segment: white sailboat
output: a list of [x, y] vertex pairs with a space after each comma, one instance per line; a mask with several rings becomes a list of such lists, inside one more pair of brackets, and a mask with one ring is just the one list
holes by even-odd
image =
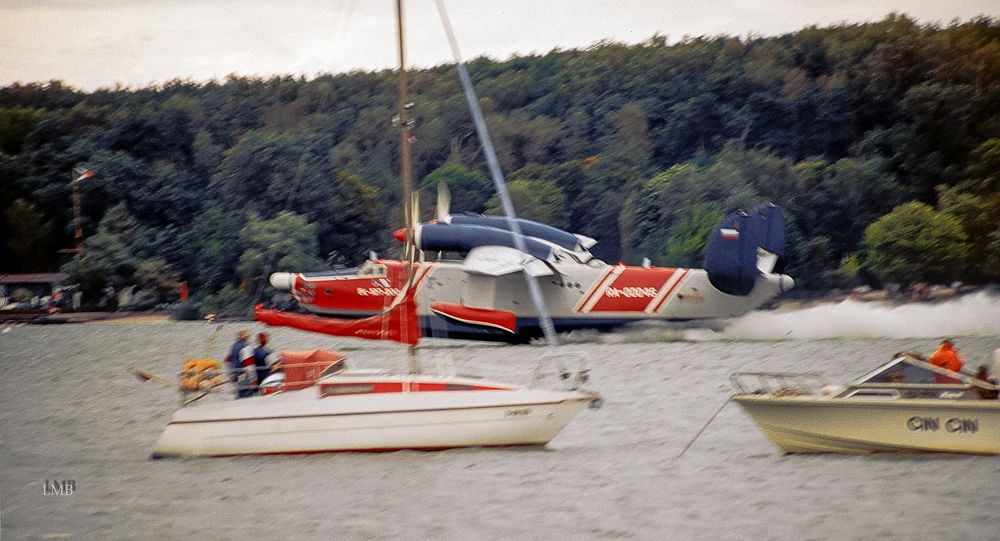
[[438, 450], [465, 447], [516, 446], [545, 445], [588, 403], [598, 399], [597, 394], [579, 389], [553, 390], [460, 376], [392, 373], [375, 370], [345, 370], [324, 376], [304, 389], [239, 400], [190, 406], [177, 411], [156, 444], [153, 457], [290, 454], [353, 451]]
[[[545, 445], [587, 404], [599, 405], [601, 396], [585, 388], [588, 371], [559, 369], [554, 372], [563, 387], [554, 389], [540, 387], [549, 373], [537, 370], [530, 383], [519, 385], [466, 376], [422, 374], [415, 349], [420, 334], [411, 269], [407, 287], [383, 314], [359, 320], [342, 320], [258, 310], [255, 317], [268, 324], [288, 326], [342, 336], [391, 340], [411, 345], [409, 373], [345, 369], [341, 359], [329, 359], [303, 367], [285, 367], [289, 378], [273, 393], [240, 400], [199, 404], [177, 410], [154, 447], [153, 457], [257, 455], [363, 451], [436, 450], [463, 447]], [[404, 202], [414, 201], [409, 157], [410, 123], [408, 118], [402, 7], [402, 0], [397, 0], [400, 64], [399, 108]], [[414, 206], [407, 204], [406, 220], [412, 233], [418, 220]], [[412, 238], [408, 238], [409, 269], [415, 268]]]

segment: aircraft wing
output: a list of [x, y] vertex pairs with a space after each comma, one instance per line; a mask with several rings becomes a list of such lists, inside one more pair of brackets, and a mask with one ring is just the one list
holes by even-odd
[[555, 271], [547, 263], [513, 248], [502, 246], [481, 246], [473, 249], [469, 252], [463, 263], [462, 269], [471, 274], [490, 276], [501, 276], [517, 272], [526, 272], [530, 275], [536, 277], [553, 275]]

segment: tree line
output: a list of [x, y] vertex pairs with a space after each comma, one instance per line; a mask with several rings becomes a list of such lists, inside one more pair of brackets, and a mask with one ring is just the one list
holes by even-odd
[[[637, 45], [601, 42], [583, 50], [559, 50], [500, 61], [480, 57], [468, 63], [516, 207], [523, 216], [599, 239], [594, 253], [609, 262], [649, 259], [656, 265], [698, 266], [710, 228], [728, 211], [771, 200], [787, 212], [789, 245], [783, 268], [803, 288], [824, 289], [855, 284], [918, 281], [1000, 282], [1000, 23], [985, 17], [945, 25], [921, 24], [894, 13], [875, 23], [814, 27], [775, 37], [702, 36], [671, 43], [659, 35]], [[117, 87], [84, 92], [57, 81], [13, 84], [0, 89], [0, 260], [4, 272], [67, 271], [81, 284], [86, 302], [97, 302], [104, 290], [134, 286], [154, 300], [176, 298], [176, 282], [186, 281], [197, 298], [219, 307], [256, 296], [266, 274], [276, 269], [310, 271], [359, 263], [371, 250], [391, 256], [399, 249], [390, 232], [402, 225], [395, 107], [396, 73], [388, 71], [260, 78], [231, 75], [223, 81], [175, 81], [139, 89]], [[452, 211], [494, 212], [499, 210], [453, 64], [411, 72], [414, 170], [425, 195], [424, 217], [430, 219], [434, 185], [445, 181], [452, 190]], [[82, 257], [58, 252], [74, 244], [70, 172], [77, 165], [96, 173], [80, 183], [85, 244]]]

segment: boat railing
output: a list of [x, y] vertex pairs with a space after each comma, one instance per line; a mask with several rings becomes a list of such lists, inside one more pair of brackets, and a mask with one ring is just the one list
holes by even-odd
[[[897, 398], [924, 398], [961, 400], [985, 398], [983, 391], [988, 392], [992, 390], [969, 382], [949, 383], [917, 383], [895, 382], [864, 382], [848, 384], [838, 396], [843, 397], [880, 397], [889, 396]], [[990, 387], [989, 383], [982, 382]]]
[[738, 394], [750, 394], [780, 396], [814, 395], [819, 394], [821, 389], [826, 386], [826, 382], [820, 374], [816, 373], [755, 372], [737, 372], [730, 375], [731, 384]]
[[558, 390], [578, 390], [584, 387], [589, 381], [589, 369], [585, 368], [583, 358], [578, 354], [558, 353], [543, 356], [532, 373], [531, 378], [527, 386], [535, 388], [539, 387], [554, 388]]

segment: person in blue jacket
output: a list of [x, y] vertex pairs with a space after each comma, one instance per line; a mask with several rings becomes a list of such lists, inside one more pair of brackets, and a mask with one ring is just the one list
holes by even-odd
[[240, 329], [237, 334], [237, 338], [230, 348], [225, 363], [230, 374], [230, 381], [236, 382], [236, 399], [253, 396], [256, 386], [256, 374], [253, 363], [254, 349], [249, 345], [250, 333], [248, 329]]
[[257, 334], [257, 341], [258, 345], [253, 351], [254, 363], [256, 371], [256, 382], [262, 382], [269, 375], [271, 366], [274, 362], [274, 358], [272, 353], [266, 346], [269, 339], [267, 333], [261, 332]]

